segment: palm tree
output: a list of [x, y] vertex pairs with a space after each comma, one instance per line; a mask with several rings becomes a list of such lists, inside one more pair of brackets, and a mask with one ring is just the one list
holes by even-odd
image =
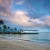
[[3, 25], [3, 31], [4, 33], [7, 29], [7, 26], [5, 25]]
[[0, 26], [0, 33], [2, 29]]
[[20, 28], [20, 32], [23, 32], [22, 28], [21, 30]]
[[15, 31], [18, 29], [14, 28]]
[[2, 27], [2, 34], [3, 32], [3, 26], [4, 22], [1, 20], [0, 19], [0, 24]]
[[0, 31], [2, 29], [0, 26]]
[[5, 28], [3, 31], [4, 32], [6, 32]]
[[8, 33], [10, 31], [10, 27], [8, 25], [7, 30], [8, 28]]
[[3, 25], [4, 23], [1, 19], [0, 21], [0, 25]]
[[8, 28], [9, 29], [10, 29], [9, 25]]
[[14, 29], [11, 29], [11, 33], [13, 30]]

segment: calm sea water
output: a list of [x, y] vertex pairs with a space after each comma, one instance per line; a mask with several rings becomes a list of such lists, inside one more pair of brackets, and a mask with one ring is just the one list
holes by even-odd
[[13, 40], [28, 40], [38, 42], [50, 42], [50, 33], [41, 33], [37, 34], [20, 34], [22, 35], [18, 34], [3, 34], [1, 35], [0, 33], [0, 38], [2, 38], [11, 40], [15, 39]]

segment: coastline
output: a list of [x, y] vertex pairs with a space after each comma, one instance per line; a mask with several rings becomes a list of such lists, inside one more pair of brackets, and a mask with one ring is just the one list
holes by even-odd
[[0, 50], [50, 50], [50, 43], [46, 43], [34, 42], [27, 41], [23, 40], [19, 40], [15, 41], [16, 40], [10, 40], [0, 39]]

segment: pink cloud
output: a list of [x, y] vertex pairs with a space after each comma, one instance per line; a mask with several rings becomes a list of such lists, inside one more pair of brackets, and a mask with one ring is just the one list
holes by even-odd
[[23, 4], [24, 2], [24, 0], [20, 0], [22, 1], [17, 1], [16, 4], [19, 5]]
[[27, 27], [31, 27], [42, 26], [44, 25], [44, 22], [39, 19], [36, 19], [32, 18], [32, 20], [29, 16], [25, 15], [29, 13], [28, 12], [22, 11], [16, 11], [15, 16], [16, 17], [12, 17], [8, 18], [11, 19], [9, 20], [16, 24]]
[[[15, 24], [25, 27], [37, 27], [46, 26], [44, 25], [50, 26], [50, 16], [46, 16], [42, 18], [32, 18], [32, 20], [29, 16], [25, 15], [29, 13], [28, 12], [22, 11], [16, 11], [16, 13], [15, 14], [9, 13], [0, 13], [0, 15], [3, 14], [1, 15], [7, 17], [3, 19], [6, 20], [9, 19], [7, 20]], [[7, 18], [8, 19], [6, 19], [6, 18]], [[42, 21], [42, 19], [43, 19], [43, 20]]]
[[46, 16], [44, 23], [45, 21], [45, 25], [50, 26], [50, 16]]
[[11, 18], [11, 22], [12, 20], [13, 22], [22, 26], [31, 26], [32, 24], [33, 23], [29, 22], [30, 18], [25, 14], [26, 12], [21, 11], [17, 11], [15, 15], [15, 17]]
[[[0, 0], [0, 4], [2, 8], [2, 11], [0, 11], [0, 15], [7, 15], [5, 14], [10, 15], [11, 14], [10, 9], [11, 9], [13, 4], [13, 0]], [[3, 10], [4, 8], [4, 12]]]
[[[7, 20], [8, 19], [8, 21], [11, 21], [13, 23], [20, 25], [20, 26], [24, 26], [24, 27], [38, 27], [38, 26], [41, 27], [41, 26], [44, 26], [47, 25], [47, 26], [50, 26], [50, 15], [49, 16], [46, 16], [41, 18], [33, 18], [31, 19], [29, 16], [25, 15], [29, 13], [25, 11], [21, 11], [21, 10], [16, 11], [16, 13], [14, 14], [12, 12], [10, 12], [10, 10], [12, 8], [13, 2], [12, 0], [0, 0], [0, 5], [3, 7], [3, 9], [5, 9], [5, 11], [3, 12], [3, 11], [0, 11], [0, 14], [1, 16], [5, 16], [6, 18], [3, 19], [2, 20]], [[23, 0], [19, 2], [17, 2], [17, 4], [23, 4]], [[31, 8], [32, 10], [36, 12], [36, 9], [32, 9], [32, 7]], [[29, 6], [29, 8], [31, 7]], [[6, 19], [6, 18], [8, 18]], [[42, 19], [44, 19], [42, 20]]]

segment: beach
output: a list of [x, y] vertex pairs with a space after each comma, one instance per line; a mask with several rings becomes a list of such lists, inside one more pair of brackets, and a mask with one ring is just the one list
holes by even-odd
[[50, 43], [47, 43], [45, 44], [46, 43], [42, 44], [44, 43], [32, 42], [20, 40], [14, 41], [16, 40], [8, 40], [0, 39], [0, 50], [50, 50]]

